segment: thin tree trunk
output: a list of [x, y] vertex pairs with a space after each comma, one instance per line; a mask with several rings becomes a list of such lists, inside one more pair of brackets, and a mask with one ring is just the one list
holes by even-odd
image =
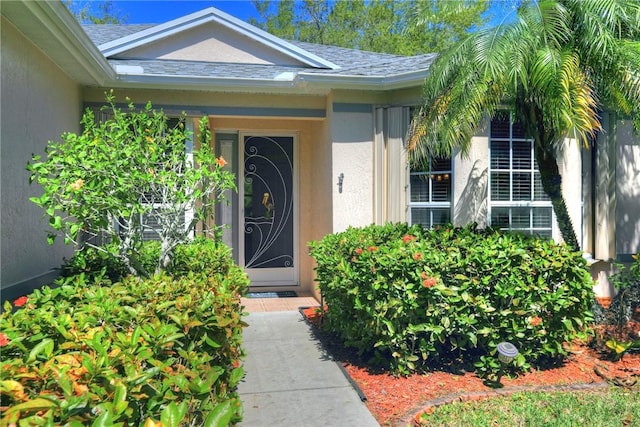
[[548, 154], [536, 147], [535, 151], [541, 178], [541, 183], [546, 194], [550, 197], [555, 215], [564, 241], [570, 247], [577, 252], [581, 249], [570, 217], [567, 208], [561, 189], [562, 179], [555, 157]]
[[580, 251], [580, 246], [572, 224], [562, 192], [562, 179], [557, 162], [555, 148], [560, 140], [564, 139], [563, 135], [558, 133], [554, 128], [545, 125], [543, 110], [537, 105], [535, 101], [525, 96], [522, 88], [520, 88], [520, 95], [516, 101], [516, 107], [517, 117], [522, 118], [522, 124], [528, 135], [534, 139], [534, 152], [540, 173], [543, 189], [550, 199], [563, 240], [571, 248], [576, 251]]

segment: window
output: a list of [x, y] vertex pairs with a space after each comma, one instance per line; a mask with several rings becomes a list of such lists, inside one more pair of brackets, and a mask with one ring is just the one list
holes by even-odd
[[534, 155], [533, 141], [524, 137], [524, 132], [521, 126], [505, 113], [500, 113], [491, 121], [490, 142], [490, 223], [493, 227], [497, 228], [550, 237], [552, 232], [552, 208], [548, 197], [543, 190], [537, 165]]
[[425, 227], [431, 228], [436, 225], [451, 223], [451, 190], [452, 174], [451, 159], [431, 159], [429, 166], [428, 171], [423, 171], [411, 170], [410, 175], [410, 200], [409, 204], [410, 212], [410, 224], [421, 224]]
[[[169, 221], [179, 227], [186, 228], [193, 213], [185, 209], [184, 203], [178, 203], [171, 199], [172, 195], [166, 191], [162, 183], [156, 182], [143, 195], [143, 204], [153, 208], [141, 217], [141, 222], [143, 226], [143, 241], [161, 240], [161, 233], [168, 224], [162, 224], [162, 220]], [[189, 167], [191, 160], [191, 140], [184, 139], [185, 146], [159, 146], [165, 153], [162, 161], [157, 164], [157, 168], [163, 168], [167, 170], [173, 170], [180, 175], [182, 169]], [[167, 129], [185, 129], [190, 123], [180, 118], [168, 118], [167, 123]]]

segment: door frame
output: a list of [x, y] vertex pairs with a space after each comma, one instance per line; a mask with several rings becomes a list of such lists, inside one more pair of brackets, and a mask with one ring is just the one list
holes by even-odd
[[[299, 268], [300, 264], [299, 237], [299, 149], [299, 133], [294, 131], [245, 130], [239, 130], [238, 135], [238, 213], [237, 219], [238, 229], [238, 261], [250, 278], [250, 287], [282, 287], [299, 286]], [[245, 263], [244, 222], [245, 215], [244, 198], [244, 163], [245, 159], [244, 152], [245, 137], [291, 137], [293, 142], [292, 200], [293, 220], [293, 252], [294, 262], [292, 268], [278, 268], [250, 269], [244, 268]]]

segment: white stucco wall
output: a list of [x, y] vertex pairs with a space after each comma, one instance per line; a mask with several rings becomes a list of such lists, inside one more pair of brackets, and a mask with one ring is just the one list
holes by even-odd
[[468, 156], [463, 156], [459, 153], [455, 153], [452, 164], [453, 184], [452, 192], [453, 210], [452, 215], [454, 225], [461, 226], [471, 223], [476, 222], [480, 228], [486, 227], [487, 223], [488, 207], [489, 152], [489, 139], [486, 130], [472, 138]]
[[[367, 226], [375, 221], [373, 213], [374, 200], [373, 195], [374, 184], [373, 179], [374, 151], [373, 142], [374, 136], [373, 107], [366, 104], [342, 104], [334, 103], [331, 118], [332, 164], [333, 198], [333, 232], [343, 231], [349, 226]], [[342, 192], [339, 191], [338, 180], [343, 173]]]
[[619, 121], [616, 130], [616, 213], [616, 241], [615, 246], [617, 255], [623, 257], [640, 252], [640, 136], [633, 133], [633, 127], [631, 121]]
[[60, 267], [64, 257], [72, 254], [71, 248], [58, 243], [54, 246], [49, 246], [46, 241], [47, 222], [42, 217], [44, 212], [30, 201], [28, 197], [40, 195], [41, 191], [36, 184], [30, 186], [28, 182], [29, 175], [25, 168], [33, 153], [42, 154], [48, 140], [58, 140], [64, 131], [78, 131], [81, 112], [80, 88], [74, 83], [41, 52], [32, 45], [6, 19], [1, 20], [1, 135], [1, 215], [0, 224], [1, 234], [0, 249], [2, 298], [10, 298], [13, 292], [22, 292], [15, 287], [30, 278], [34, 284], [39, 276], [46, 280], [52, 268]]
[[[573, 226], [579, 244], [584, 250], [584, 240], [582, 235], [583, 209], [582, 170], [582, 152], [580, 142], [571, 138], [567, 138], [558, 159], [559, 172], [562, 177], [562, 192]], [[561, 234], [556, 222], [554, 225], [553, 236], [557, 242], [562, 240]]]

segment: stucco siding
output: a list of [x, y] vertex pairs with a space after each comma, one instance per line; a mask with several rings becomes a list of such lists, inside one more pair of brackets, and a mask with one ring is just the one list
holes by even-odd
[[480, 228], [486, 227], [487, 223], [488, 207], [489, 150], [489, 139], [487, 134], [484, 132], [472, 138], [468, 157], [459, 153], [455, 154], [452, 164], [453, 184], [452, 194], [453, 206], [453, 223], [457, 226], [462, 226], [476, 222]]
[[628, 261], [628, 255], [640, 252], [640, 137], [633, 133], [632, 123], [628, 121], [619, 121], [616, 130], [617, 151], [616, 157], [616, 252], [618, 257]]
[[[572, 223], [574, 230], [582, 249], [584, 246], [584, 240], [582, 236], [583, 207], [582, 174], [582, 154], [580, 142], [571, 138], [567, 138], [558, 159], [559, 172], [562, 178], [562, 192]], [[562, 239], [557, 223], [554, 225], [553, 236], [556, 241], [561, 241]]]
[[43, 211], [30, 201], [28, 197], [41, 195], [41, 191], [37, 185], [28, 185], [29, 175], [25, 168], [33, 153], [42, 154], [49, 139], [59, 141], [62, 133], [66, 131], [78, 132], [81, 113], [81, 101], [79, 87], [41, 52], [31, 44], [6, 20], [2, 18], [1, 41], [1, 109], [2, 113], [1, 138], [1, 277], [0, 281], [4, 299], [24, 290], [15, 287], [32, 278], [32, 284], [38, 282], [37, 277], [47, 277], [53, 268], [60, 267], [64, 257], [72, 255], [72, 248], [64, 245], [60, 242], [50, 247], [46, 241], [47, 224], [43, 217]]
[[[191, 115], [207, 115], [248, 116], [247, 109], [251, 108], [251, 116], [274, 117], [278, 114], [282, 117], [312, 118], [321, 119], [325, 117], [325, 96], [293, 95], [275, 95], [255, 93], [250, 94], [238, 93], [187, 91], [177, 90], [151, 90], [124, 88], [115, 88], [116, 102], [125, 103], [125, 97], [129, 97], [134, 103], [144, 105], [147, 101], [151, 101], [154, 107], [163, 108], [167, 113], [178, 114], [183, 111]], [[105, 101], [104, 93], [107, 89], [101, 88], [86, 88], [83, 94], [84, 102], [103, 105]]]
[[249, 38], [218, 24], [208, 23], [146, 45], [123, 53], [116, 56], [122, 58], [164, 59], [215, 62], [258, 64], [271, 64], [299, 66], [303, 64], [273, 49], [267, 49], [264, 44], [259, 43]]
[[[365, 226], [373, 223], [375, 219], [373, 214], [374, 200], [374, 175], [373, 171], [374, 159], [374, 127], [373, 106], [366, 104], [344, 104], [334, 103], [331, 122], [332, 156], [332, 180], [334, 184], [332, 189], [333, 209], [333, 232], [340, 232], [351, 226]], [[337, 185], [342, 175], [342, 186]]]

